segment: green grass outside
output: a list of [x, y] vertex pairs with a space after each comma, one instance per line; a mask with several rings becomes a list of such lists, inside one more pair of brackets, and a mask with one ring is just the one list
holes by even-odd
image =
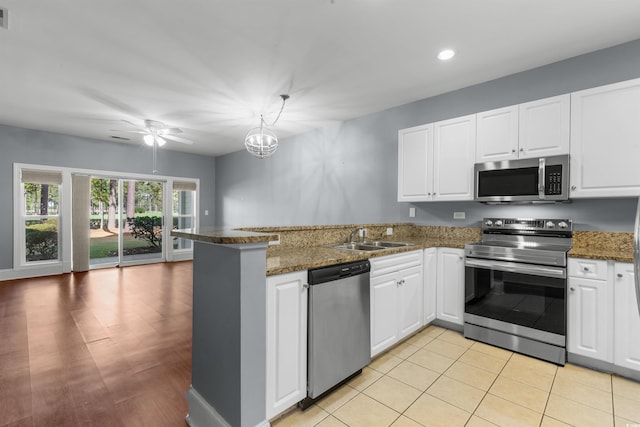
[[[102, 258], [114, 256], [111, 252], [118, 250], [118, 238], [117, 234], [112, 236], [108, 236], [90, 239], [90, 259]], [[147, 241], [140, 239], [136, 239], [127, 234], [123, 236], [123, 249], [145, 248], [150, 246]]]

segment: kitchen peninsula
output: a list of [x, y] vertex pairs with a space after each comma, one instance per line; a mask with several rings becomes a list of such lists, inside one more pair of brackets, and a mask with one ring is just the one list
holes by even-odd
[[264, 327], [266, 308], [266, 288], [265, 284], [266, 252], [269, 241], [277, 239], [277, 235], [236, 231], [210, 229], [197, 232], [173, 231], [171, 235], [194, 240], [193, 276], [192, 384], [187, 394], [189, 411], [186, 421], [192, 426], [269, 426], [265, 417], [265, 372], [266, 332]]
[[[384, 249], [375, 254], [329, 248], [326, 244], [344, 241], [355, 225], [269, 228], [265, 229], [237, 230], [204, 229], [197, 232], [186, 230], [173, 230], [172, 236], [194, 240], [193, 281], [193, 311], [192, 384], [187, 394], [189, 408], [188, 423], [193, 426], [251, 426], [268, 425], [265, 415], [265, 371], [266, 333], [265, 329], [266, 307], [266, 277], [321, 266], [420, 249], [426, 245], [463, 247], [464, 243], [477, 239], [477, 229], [446, 227], [416, 227], [411, 224], [379, 224], [366, 226], [372, 238], [380, 237], [391, 227], [395, 234], [386, 238], [401, 239], [415, 244], [407, 248]], [[267, 249], [270, 242], [280, 242], [282, 246]]]
[[[267, 383], [266, 379], [265, 354], [268, 348], [266, 327], [268, 292], [267, 281], [295, 273], [323, 266], [420, 250], [433, 253], [438, 249], [460, 251], [465, 244], [480, 240], [480, 229], [475, 227], [444, 227], [394, 223], [390, 224], [358, 224], [248, 228], [233, 230], [208, 229], [195, 232], [184, 230], [173, 230], [172, 236], [194, 240], [193, 287], [193, 350], [192, 385], [187, 394], [189, 413], [187, 420], [192, 426], [268, 426], [266, 396]], [[568, 256], [628, 262], [631, 256], [631, 233], [615, 233], [579, 231], [574, 234], [573, 249]], [[331, 246], [339, 242], [345, 242], [355, 227], [366, 227], [368, 239], [410, 242], [411, 246], [365, 252], [335, 249]], [[434, 294], [428, 294], [429, 282], [426, 275], [436, 267], [425, 267], [425, 298], [434, 298]]]

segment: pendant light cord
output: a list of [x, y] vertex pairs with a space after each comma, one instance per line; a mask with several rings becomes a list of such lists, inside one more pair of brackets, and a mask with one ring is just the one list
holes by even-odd
[[276, 118], [273, 122], [272, 124], [268, 124], [264, 119], [262, 114], [261, 117], [261, 126], [262, 128], [262, 123], [269, 127], [275, 126], [275, 125], [279, 119], [283, 111], [286, 100], [289, 99], [290, 96], [286, 94], [279, 95], [282, 99], [282, 104], [279, 112]]

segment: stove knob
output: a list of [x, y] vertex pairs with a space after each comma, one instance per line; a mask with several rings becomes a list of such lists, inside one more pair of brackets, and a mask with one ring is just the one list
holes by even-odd
[[503, 221], [501, 220], [496, 220], [495, 222], [495, 226], [498, 227], [502, 227], [503, 225]]
[[493, 223], [492, 220], [489, 219], [485, 221], [485, 226], [490, 227], [494, 224]]
[[551, 221], [547, 221], [545, 225], [547, 229], [548, 228], [553, 228], [555, 227], [555, 223]]
[[558, 227], [562, 229], [568, 228], [568, 226], [567, 222], [563, 221], [562, 221], [558, 223]]

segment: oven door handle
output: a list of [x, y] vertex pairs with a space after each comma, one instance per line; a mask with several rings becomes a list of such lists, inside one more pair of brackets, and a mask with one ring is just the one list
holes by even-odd
[[562, 268], [551, 267], [509, 262], [476, 259], [466, 258], [465, 265], [467, 267], [475, 267], [507, 272], [536, 275], [539, 276], [557, 278], [566, 278], [566, 269]]

